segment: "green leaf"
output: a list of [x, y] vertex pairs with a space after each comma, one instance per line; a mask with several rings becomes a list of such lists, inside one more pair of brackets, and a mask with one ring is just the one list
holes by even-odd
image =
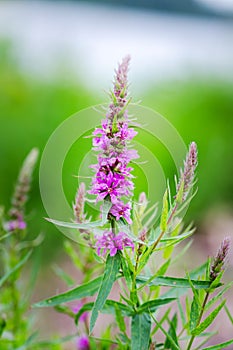
[[171, 237], [163, 238], [160, 240], [160, 243], [167, 243], [165, 244], [159, 245], [154, 251], [164, 250], [166, 248], [176, 245], [192, 235], [194, 231], [194, 229], [190, 231], [189, 231], [175, 237]]
[[159, 276], [163, 276], [166, 272], [171, 262], [170, 258], [169, 260], [168, 258], [159, 268], [157, 271], [156, 275]]
[[[175, 297], [177, 298], [187, 294], [188, 290], [189, 287], [187, 285], [186, 287], [178, 288], [174, 287], [169, 290], [160, 296], [160, 298]], [[194, 269], [190, 272], [190, 276], [191, 280], [198, 279], [198, 277], [204, 274], [206, 269], [206, 263], [205, 263], [200, 266]]]
[[178, 341], [176, 332], [177, 326], [177, 316], [176, 312], [172, 319], [170, 323], [170, 326], [168, 331], [168, 335], [170, 335], [169, 339], [167, 336], [166, 338], [164, 346], [165, 349], [175, 350], [178, 348], [174, 346], [172, 342], [171, 344], [170, 337], [174, 340], [174, 341], [177, 347], [178, 345]]
[[225, 303], [224, 308], [224, 309], [232, 325], [233, 325], [233, 316], [232, 316], [230, 311], [226, 305]]
[[182, 323], [183, 328], [185, 328], [186, 322], [185, 313], [184, 315], [183, 305], [182, 307], [181, 302], [179, 298], [177, 298], [177, 302], [180, 315], [180, 316]]
[[139, 307], [137, 311], [139, 313], [143, 313], [145, 312], [150, 313], [150, 312], [152, 313], [159, 307], [169, 303], [177, 299], [175, 298], [167, 298], [159, 299], [160, 298], [152, 300], [146, 302]]
[[158, 327], [164, 334], [169, 340], [172, 345], [174, 349], [175, 350], [180, 350], [179, 344], [178, 346], [176, 343], [168, 332], [164, 329], [160, 323], [160, 321], [157, 321], [155, 317], [152, 314], [151, 316], [152, 318], [155, 323]]
[[[171, 307], [167, 309], [165, 313], [159, 321], [160, 325], [161, 325], [166, 321], [164, 320], [168, 320], [170, 311], [171, 311]], [[152, 331], [151, 333], [151, 337], [152, 336], [158, 331], [159, 327], [157, 324]]]
[[131, 348], [134, 350], [148, 350], [150, 337], [151, 323], [151, 318], [149, 314], [147, 313], [144, 313], [140, 314], [136, 314], [132, 317], [131, 328]]
[[[189, 280], [186, 278], [180, 278], [161, 276], [156, 277], [151, 281], [149, 281], [151, 277], [145, 276], [138, 276], [137, 279], [137, 283], [140, 284], [146, 284], [147, 281], [149, 286], [155, 285], [153, 286], [167, 286], [179, 288], [190, 288]], [[208, 289], [210, 285], [210, 282], [206, 281], [196, 280], [191, 280], [193, 284], [196, 289]]]
[[212, 346], [202, 349], [204, 350], [219, 350], [226, 349], [226, 347], [227, 347], [232, 344], [233, 344], [233, 339], [232, 339], [228, 341], [227, 341], [223, 343], [222, 343]]
[[33, 251], [29, 251], [15, 266], [2, 277], [1, 276], [0, 283], [0, 287], [7, 281], [10, 276], [11, 276], [23, 266], [28, 260], [32, 252]]
[[125, 280], [129, 290], [131, 289], [131, 277], [130, 270], [127, 264], [125, 259], [122, 255], [121, 253], [120, 255], [121, 261], [121, 265], [124, 277], [125, 277]]
[[229, 283], [216, 295], [217, 296], [212, 297], [210, 301], [206, 304], [205, 309], [205, 311], [209, 309], [213, 304], [221, 298], [226, 291], [232, 287], [233, 283], [233, 281]]
[[168, 212], [168, 198], [167, 200], [168, 195], [168, 191], [166, 190], [163, 197], [163, 204], [161, 217], [160, 226], [162, 232], [166, 232], [167, 228]]
[[99, 289], [98, 295], [93, 308], [90, 323], [90, 333], [92, 333], [94, 327], [99, 313], [103, 307], [108, 296], [116, 279], [117, 275], [119, 271], [121, 261], [120, 256], [118, 253], [116, 255], [112, 257], [109, 255], [107, 258], [104, 275]]
[[163, 238], [159, 241], [164, 243], [168, 242], [172, 243], [172, 241], [175, 245], [176, 242], [180, 242], [180, 241], [185, 239], [186, 238], [187, 238], [194, 233], [195, 229], [191, 229], [193, 230], [190, 230], [179, 235], [166, 237]]
[[105, 225], [105, 224], [107, 221], [107, 216], [112, 204], [110, 201], [104, 200], [104, 202], [102, 208], [102, 219], [94, 222], [83, 223], [67, 222], [56, 220], [50, 218], [46, 218], [46, 220], [58, 226], [64, 227], [72, 229], [90, 229], [96, 227]]
[[5, 239], [9, 237], [13, 234], [16, 234], [14, 233], [16, 232], [12, 231], [10, 232], [9, 232], [1, 236], [0, 237], [0, 241]]
[[199, 319], [200, 311], [200, 307], [198, 297], [196, 294], [193, 296], [193, 300], [191, 305], [190, 318], [189, 327], [191, 333], [196, 327]]
[[[133, 315], [134, 314], [134, 310], [127, 305], [113, 300], [106, 300], [106, 301], [101, 311], [101, 313], [108, 314], [116, 315], [116, 307], [119, 311], [120, 310], [122, 316], [125, 317], [125, 316], [129, 317]], [[84, 312], [88, 312], [92, 310], [95, 303], [94, 302], [90, 302], [85, 304], [84, 304], [77, 313], [75, 317], [75, 320], [76, 324], [77, 324], [81, 316]]]
[[199, 324], [199, 326], [194, 329], [191, 334], [196, 336], [203, 332], [214, 320], [220, 311], [223, 307], [226, 301], [224, 300], [216, 309], [212, 311], [209, 315], [203, 322]]
[[115, 309], [116, 321], [121, 332], [125, 333], [126, 331], [126, 326], [124, 318], [122, 314], [122, 312], [117, 303], [114, 304]]
[[98, 290], [101, 284], [102, 279], [102, 275], [93, 280], [68, 291], [63, 293], [44, 300], [36, 303], [32, 306], [35, 307], [48, 307], [75, 300], [94, 295]]

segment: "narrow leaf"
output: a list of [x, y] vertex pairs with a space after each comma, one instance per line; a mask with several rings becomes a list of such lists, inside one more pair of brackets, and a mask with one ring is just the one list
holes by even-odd
[[160, 323], [160, 321], [157, 321], [155, 317], [152, 316], [154, 315], [151, 315], [153, 320], [161, 331], [162, 331], [165, 336], [169, 339], [171, 344], [172, 344], [174, 349], [176, 350], [180, 350], [180, 348], [173, 339], [169, 333], [168, 335], [168, 332], [164, 329]]
[[192, 304], [191, 305], [190, 318], [189, 327], [191, 333], [196, 327], [198, 322], [198, 321], [200, 313], [200, 309], [199, 302], [197, 295], [194, 295], [193, 298]]
[[226, 291], [232, 287], [233, 283], [233, 281], [229, 283], [216, 295], [217, 296], [212, 297], [210, 301], [206, 304], [205, 309], [206, 310], [207, 310], [217, 301], [221, 298]]
[[143, 304], [138, 308], [137, 312], [140, 313], [146, 312], [149, 313], [151, 312], [152, 313], [159, 307], [169, 303], [177, 299], [175, 298], [167, 298], [159, 299], [159, 298], [157, 299], [148, 301]]
[[141, 314], [137, 314], [132, 317], [131, 328], [131, 348], [134, 350], [148, 350], [150, 337], [151, 323], [151, 318], [149, 314], [147, 313], [143, 313]]
[[74, 229], [89, 229], [94, 227], [103, 226], [107, 221], [107, 216], [112, 204], [110, 201], [107, 201], [105, 200], [102, 207], [102, 219], [97, 221], [84, 223], [67, 222], [56, 220], [50, 218], [46, 218], [46, 220], [58, 226]]
[[99, 313], [103, 307], [108, 296], [116, 279], [117, 274], [119, 270], [121, 261], [120, 256], [118, 253], [116, 255], [112, 257], [109, 255], [107, 258], [104, 275], [99, 289], [98, 295], [93, 308], [90, 323], [90, 333], [92, 332], [96, 322]]
[[226, 301], [224, 300], [216, 309], [212, 311], [206, 319], [197, 327], [193, 330], [191, 334], [196, 336], [197, 335], [201, 334], [214, 320], [220, 311], [223, 307]]
[[[140, 284], [146, 283], [147, 281], [149, 286], [153, 285], [156, 286], [169, 286], [179, 288], [191, 288], [189, 281], [187, 278], [181, 278], [171, 277], [159, 276], [150, 281], [150, 277], [146, 276], [141, 276], [141, 275], [137, 277], [137, 283]], [[191, 280], [193, 284], [196, 289], [208, 289], [210, 285], [210, 282], [206, 281], [196, 280]]]
[[[170, 323], [170, 328], [169, 326], [168, 334], [170, 337], [167, 336], [165, 342], [164, 347], [165, 349], [176, 350], [178, 345], [178, 341], [176, 332], [177, 326], [177, 314], [175, 314], [172, 319]], [[176, 345], [176, 346], [171, 343], [170, 338], [171, 337], [173, 339]]]
[[162, 232], [165, 232], [167, 229], [168, 210], [169, 209], [168, 206], [168, 201], [167, 196], [168, 198], [168, 194], [167, 190], [166, 190], [163, 197], [163, 205], [161, 217], [160, 226]]
[[116, 319], [118, 326], [121, 332], [125, 333], [126, 331], [126, 326], [124, 318], [120, 309], [118, 305], [117, 304], [116, 302], [114, 306], [115, 307], [115, 311]]
[[21, 268], [28, 260], [32, 252], [33, 251], [29, 251], [19, 262], [18, 264], [17, 264], [9, 271], [2, 277], [0, 279], [0, 287], [6, 282], [8, 278]]
[[219, 350], [226, 349], [229, 345], [233, 344], [233, 339], [230, 340], [225, 342], [212, 346], [202, 349], [204, 350]]
[[102, 276], [101, 276], [91, 281], [81, 285], [64, 293], [57, 295], [34, 304], [33, 307], [48, 307], [75, 300], [94, 295], [98, 290], [100, 286], [102, 280]]

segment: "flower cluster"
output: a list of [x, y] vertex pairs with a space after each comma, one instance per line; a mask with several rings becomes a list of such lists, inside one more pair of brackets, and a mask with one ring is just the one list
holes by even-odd
[[102, 236], [97, 239], [96, 243], [95, 248], [97, 248], [97, 254], [100, 256], [104, 256], [108, 250], [110, 252], [110, 256], [114, 256], [117, 252], [119, 250], [123, 250], [125, 246], [126, 247], [130, 247], [134, 250], [134, 245], [131, 239], [123, 232], [119, 232], [119, 233], [115, 235], [112, 231], [105, 231]]
[[138, 154], [135, 150], [129, 149], [128, 142], [133, 139], [137, 133], [134, 129], [129, 127], [129, 121], [126, 108], [128, 103], [127, 94], [127, 76], [129, 61], [129, 57], [126, 57], [119, 66], [115, 76], [114, 89], [111, 95], [112, 100], [106, 115], [106, 119], [102, 121], [102, 127], [95, 129], [93, 141], [94, 150], [99, 152], [97, 158], [99, 162], [91, 167], [95, 170], [95, 175], [92, 184], [92, 189], [88, 192], [97, 196], [96, 201], [107, 199], [111, 200], [112, 205], [110, 213], [116, 220], [123, 218], [131, 225], [130, 212], [131, 207], [130, 203], [125, 204], [123, 198], [131, 196], [134, 188], [131, 171], [133, 169], [128, 165], [131, 160], [138, 158]]

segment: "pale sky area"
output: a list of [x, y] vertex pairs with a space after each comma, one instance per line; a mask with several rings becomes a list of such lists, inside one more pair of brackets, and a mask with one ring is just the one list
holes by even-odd
[[[187, 75], [215, 76], [219, 78], [233, 79], [233, 22], [210, 18], [206, 19], [202, 18], [168, 15], [157, 12], [150, 12], [120, 8], [114, 8], [78, 2], [4, 1], [0, 5], [0, 37], [8, 37], [14, 40], [23, 68], [34, 74], [48, 76], [56, 71], [61, 63], [65, 62], [84, 83], [96, 89], [101, 79], [101, 86], [107, 89], [110, 83], [109, 79], [116, 64], [125, 55], [129, 53], [132, 57], [131, 69], [132, 85], [138, 89], [145, 87], [148, 83], [170, 78], [180, 79]], [[225, 5], [229, 5], [230, 1], [224, 0]], [[208, 0], [197, 0], [202, 1], [208, 2]]]

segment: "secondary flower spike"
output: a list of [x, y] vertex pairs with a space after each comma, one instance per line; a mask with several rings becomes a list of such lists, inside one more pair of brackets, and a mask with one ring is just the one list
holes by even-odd
[[223, 240], [221, 245], [218, 251], [217, 255], [214, 260], [210, 268], [210, 280], [213, 281], [216, 279], [219, 274], [223, 269], [224, 264], [228, 253], [230, 248], [230, 242], [231, 244], [230, 237], [229, 239], [228, 237]]
[[[131, 205], [127, 197], [131, 197], [134, 186], [132, 180], [131, 168], [128, 163], [139, 156], [135, 150], [129, 148], [129, 143], [137, 133], [133, 128], [129, 127], [129, 120], [127, 110], [127, 106], [129, 102], [128, 93], [128, 84], [127, 77], [130, 58], [129, 55], [123, 59], [121, 64], [119, 64], [114, 81], [114, 86], [110, 96], [112, 100], [106, 114], [106, 119], [103, 120], [101, 128], [96, 128], [94, 132], [93, 144], [94, 150], [98, 152], [97, 160], [99, 162], [91, 167], [95, 170], [95, 175], [92, 183], [92, 187], [89, 193], [96, 195], [96, 200], [101, 201], [107, 199], [111, 201], [112, 205], [109, 213], [117, 220], [123, 218], [131, 225], [130, 211]], [[124, 202], [127, 199], [127, 204]]]
[[177, 194], [176, 196], [177, 200], [180, 195], [181, 195], [180, 201], [184, 201], [187, 197], [189, 191], [192, 187], [195, 175], [195, 170], [197, 166], [197, 147], [195, 142], [192, 142], [189, 147], [189, 150], [186, 159], [184, 163], [184, 168], [185, 169], [181, 170], [180, 178], [179, 182], [177, 186]]
[[33, 171], [39, 154], [38, 150], [35, 148], [31, 150], [31, 151], [26, 158], [20, 171], [12, 199], [12, 204], [11, 208], [9, 212], [10, 221], [6, 225], [7, 230], [11, 231], [18, 230], [23, 230], [26, 228], [26, 224], [24, 216], [25, 205], [28, 199], [28, 192], [30, 191], [30, 187], [32, 176]]

